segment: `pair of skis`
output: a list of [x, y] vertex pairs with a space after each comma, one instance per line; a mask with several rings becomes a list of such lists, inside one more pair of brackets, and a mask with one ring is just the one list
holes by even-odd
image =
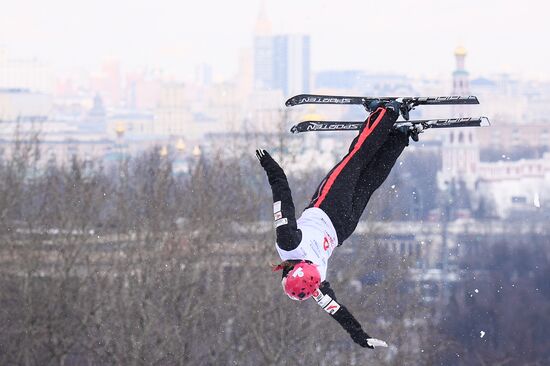
[[[368, 106], [373, 102], [378, 101], [385, 102], [397, 100], [405, 106], [405, 113], [402, 113], [407, 121], [400, 121], [395, 123], [394, 128], [398, 129], [419, 127], [420, 129], [435, 128], [476, 127], [490, 125], [488, 118], [484, 117], [474, 117], [439, 119], [408, 120], [408, 111], [420, 105], [463, 105], [480, 104], [476, 96], [450, 96], [428, 97], [365, 97], [301, 94], [291, 98], [286, 101], [286, 106], [290, 107], [298, 105], [313, 104], [338, 105], [363, 105], [368, 111]], [[359, 130], [364, 122], [362, 121], [304, 121], [294, 125], [291, 129], [291, 133], [297, 133], [313, 131], [342, 131]]]

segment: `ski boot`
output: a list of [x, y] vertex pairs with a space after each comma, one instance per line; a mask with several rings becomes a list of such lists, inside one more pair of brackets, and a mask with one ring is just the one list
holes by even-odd
[[[402, 104], [394, 100], [390, 101], [373, 100], [367, 105], [365, 107], [368, 112], [371, 113], [375, 112], [378, 108], [382, 107], [384, 108], [390, 113], [397, 115], [397, 117], [399, 116], [399, 112], [401, 105]], [[370, 127], [370, 123], [369, 126], [367, 127]]]
[[398, 98], [396, 101], [400, 103], [399, 110], [399, 112], [403, 118], [407, 121], [408, 121], [410, 117], [409, 113], [414, 107], [411, 103], [404, 101], [403, 98]]
[[402, 106], [402, 103], [395, 100], [387, 101], [377, 100], [379, 99], [371, 101], [367, 106], [366, 104], [365, 108], [368, 112], [372, 113], [378, 109], [379, 107], [383, 107], [396, 113], [399, 113]]
[[403, 104], [399, 101], [397, 100], [393, 100], [395, 101], [389, 101], [384, 104], [386, 110], [390, 111], [398, 116], [399, 116], [399, 114]]
[[424, 132], [424, 126], [421, 124], [412, 124], [404, 123], [399, 126], [394, 128], [395, 133], [405, 134], [413, 140], [413, 141], [418, 142], [419, 140], [419, 134], [423, 132]]
[[384, 107], [388, 110], [390, 110], [397, 114], [401, 114], [404, 119], [408, 121], [409, 119], [409, 111], [413, 109], [413, 107], [410, 103], [404, 102], [402, 98], [397, 98], [399, 99], [387, 101], [375, 100], [371, 101], [367, 106], [365, 106], [366, 110], [371, 113], [375, 111], [378, 107]]
[[423, 132], [424, 132], [424, 126], [421, 124], [415, 124], [409, 128], [409, 135], [412, 139], [413, 141], [418, 142], [419, 140], [419, 134]]
[[373, 100], [369, 103], [364, 105], [365, 109], [370, 113], [372, 113], [378, 109], [379, 107], [383, 107], [385, 103], [380, 100], [376, 99], [377, 100]]

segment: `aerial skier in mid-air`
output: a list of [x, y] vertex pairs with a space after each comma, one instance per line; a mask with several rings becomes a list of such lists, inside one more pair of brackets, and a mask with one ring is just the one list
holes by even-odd
[[419, 130], [413, 127], [400, 130], [395, 129], [394, 125], [402, 108], [402, 104], [396, 101], [383, 102], [376, 100], [366, 107], [371, 112], [343, 159], [328, 173], [315, 192], [311, 201], [297, 221], [295, 217], [295, 209], [286, 175], [276, 161], [264, 150], [256, 150], [256, 155], [267, 174], [273, 196], [273, 207], [276, 231], [276, 249], [283, 262], [273, 269], [282, 271], [282, 285], [286, 294], [292, 299], [301, 301], [311, 297], [345, 329], [356, 343], [363, 347], [385, 346], [385, 342], [370, 337], [347, 308], [338, 301], [326, 278], [328, 260], [336, 247], [340, 245], [353, 233], [372, 194], [386, 179], [400, 154], [408, 144], [410, 135], [417, 142]]
[[[322, 181], [300, 218], [296, 220], [295, 209], [286, 175], [276, 161], [264, 149], [256, 150], [256, 155], [267, 174], [273, 196], [273, 209], [276, 232], [276, 249], [283, 262], [273, 268], [282, 271], [282, 285], [285, 292], [291, 299], [302, 301], [311, 297], [345, 329], [356, 343], [363, 347], [371, 348], [388, 345], [383, 341], [370, 337], [346, 307], [338, 302], [326, 278], [328, 260], [336, 247], [340, 245], [353, 233], [372, 194], [387, 178], [398, 157], [409, 143], [409, 137], [418, 142], [418, 134], [428, 128], [477, 127], [490, 124], [486, 117], [468, 117], [409, 121], [409, 112], [419, 105], [457, 105], [480, 104], [476, 96], [404, 97], [368, 97], [301, 94], [288, 99], [286, 106], [310, 104], [363, 105], [370, 114], [365, 122], [333, 121], [303, 121], [292, 127], [291, 132], [295, 133], [325, 131], [341, 131], [360, 130], [352, 142], [348, 152], [332, 169]], [[406, 121], [396, 123], [400, 113]]]

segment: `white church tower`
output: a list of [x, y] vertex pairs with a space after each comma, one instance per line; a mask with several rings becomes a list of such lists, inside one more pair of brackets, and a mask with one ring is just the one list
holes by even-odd
[[[468, 189], [474, 189], [478, 175], [479, 157], [479, 146], [474, 128], [451, 128], [444, 131], [442, 139], [442, 169], [439, 173], [438, 182], [441, 189], [445, 189], [446, 183], [463, 181]], [[464, 47], [459, 47], [455, 50], [456, 68], [453, 74], [453, 86], [452, 95], [466, 96], [470, 95], [469, 81], [469, 74], [465, 68], [465, 58], [467, 53]], [[452, 107], [451, 114], [452, 117], [464, 117], [470, 115], [469, 106], [458, 106]]]

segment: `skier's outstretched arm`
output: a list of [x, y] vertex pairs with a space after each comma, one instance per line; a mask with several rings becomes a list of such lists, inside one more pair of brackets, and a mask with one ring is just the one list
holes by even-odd
[[295, 215], [295, 207], [293, 202], [290, 188], [285, 174], [283, 170], [279, 165], [270, 155], [267, 151], [258, 149], [255, 154], [266, 172], [273, 196], [273, 208], [278, 246], [282, 249], [289, 251], [295, 249], [299, 244], [301, 240], [301, 232], [297, 227]]
[[350, 312], [346, 307], [338, 303], [334, 292], [330, 287], [329, 282], [324, 281], [317, 293], [314, 297], [318, 304], [336, 320], [349, 334], [355, 343], [359, 344], [360, 346], [373, 349], [375, 347], [368, 341], [373, 339], [363, 330], [361, 325]]

